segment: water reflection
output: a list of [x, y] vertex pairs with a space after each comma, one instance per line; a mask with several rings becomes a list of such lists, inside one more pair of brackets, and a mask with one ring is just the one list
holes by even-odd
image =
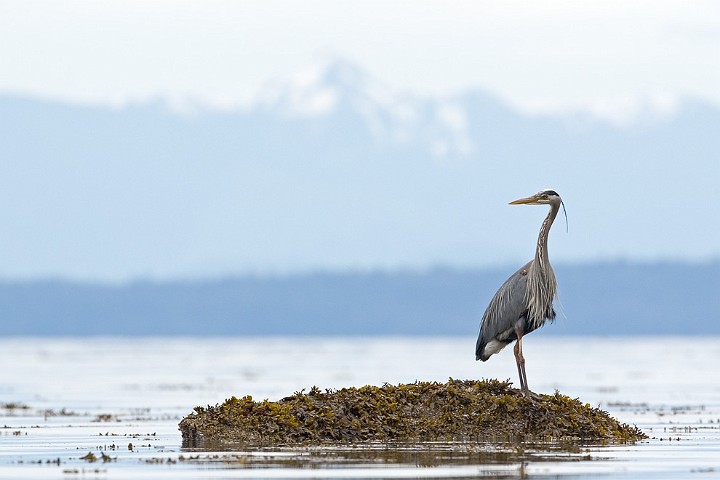
[[461, 466], [477, 466], [480, 471], [489, 466], [511, 466], [518, 469], [527, 462], [567, 462], [597, 460], [591, 457], [588, 448], [575, 444], [553, 444], [531, 445], [512, 444], [502, 445], [459, 443], [385, 444], [366, 444], [358, 446], [338, 447], [268, 448], [249, 451], [233, 451], [226, 445], [201, 445], [192, 441], [184, 441], [183, 452], [179, 459], [184, 462], [224, 467], [313, 469], [330, 468], [391, 468], [395, 467], [426, 468]]

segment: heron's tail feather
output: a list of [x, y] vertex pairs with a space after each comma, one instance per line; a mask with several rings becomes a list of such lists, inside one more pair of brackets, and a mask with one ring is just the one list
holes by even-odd
[[495, 340], [494, 339], [488, 342], [482, 341], [482, 338], [479, 338], [476, 347], [476, 360], [486, 361], [493, 355], [499, 352], [506, 346], [511, 342], [506, 342]]

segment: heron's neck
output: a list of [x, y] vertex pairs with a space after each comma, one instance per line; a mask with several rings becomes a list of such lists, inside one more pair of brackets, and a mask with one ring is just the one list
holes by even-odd
[[535, 259], [539, 267], [543, 270], [545, 270], [549, 264], [548, 248], [547, 246], [549, 231], [559, 211], [559, 203], [552, 203], [550, 210], [543, 223], [540, 230], [537, 243]]

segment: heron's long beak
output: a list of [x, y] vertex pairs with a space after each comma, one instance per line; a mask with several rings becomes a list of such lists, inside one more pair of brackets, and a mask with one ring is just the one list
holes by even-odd
[[530, 197], [519, 199], [508, 203], [511, 205], [526, 204], [536, 204], [538, 199], [535, 195]]

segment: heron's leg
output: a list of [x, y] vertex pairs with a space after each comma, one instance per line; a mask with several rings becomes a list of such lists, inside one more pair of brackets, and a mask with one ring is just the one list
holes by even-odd
[[520, 383], [520, 388], [524, 393], [525, 385], [525, 380], [523, 376], [523, 373], [520, 360], [521, 356], [520, 347], [520, 338], [515, 342], [514, 350]]
[[514, 349], [518, 371], [520, 378], [521, 388], [525, 396], [528, 397], [530, 396], [527, 380], [525, 368], [525, 360], [522, 351], [522, 342], [523, 330], [524, 330], [522, 325], [516, 325], [515, 329], [517, 337], [517, 340]]

